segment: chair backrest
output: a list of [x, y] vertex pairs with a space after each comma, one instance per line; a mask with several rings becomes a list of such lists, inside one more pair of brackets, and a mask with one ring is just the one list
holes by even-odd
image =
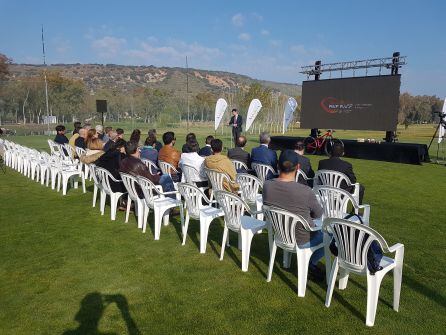
[[241, 226], [241, 218], [247, 210], [249, 213], [249, 207], [241, 198], [234, 194], [230, 192], [220, 190], [215, 192], [215, 197], [218, 203], [224, 211], [225, 217], [224, 215], [225, 222], [228, 228], [234, 231], [239, 231]]
[[123, 183], [128, 192], [129, 197], [133, 200], [135, 200], [135, 201], [139, 199], [138, 193], [136, 187], [138, 183], [138, 182], [137, 178], [129, 174], [120, 172], [120, 176]]
[[208, 178], [211, 183], [212, 189], [216, 191], [219, 190], [224, 190], [224, 181], [226, 181], [229, 185], [231, 182], [231, 180], [229, 176], [225, 173], [210, 169], [206, 168], [205, 167], [205, 172], [208, 177]]
[[75, 150], [78, 157], [80, 157], [84, 154], [86, 153], [86, 149], [85, 151], [84, 149], [79, 147], [75, 147]]
[[323, 185], [330, 186], [338, 188], [340, 188], [343, 181], [345, 182], [347, 186], [351, 186], [351, 183], [349, 178], [343, 173], [335, 171], [329, 170], [319, 170], [315, 173], [314, 182], [314, 186], [319, 185]]
[[231, 160], [237, 172], [239, 170], [243, 170], [247, 171], [249, 170], [247, 165], [243, 162], [236, 160]]
[[172, 171], [174, 172], [172, 173], [178, 174], [178, 172], [175, 168], [174, 166], [169, 163], [163, 161], [159, 161], [158, 163], [161, 170], [163, 174], [166, 174], [171, 175]]
[[190, 165], [186, 164], [182, 164], [181, 166], [182, 170], [186, 183], [193, 184], [195, 184], [194, 180], [193, 182], [194, 176], [199, 176], [200, 174], [198, 170], [194, 167]]
[[357, 215], [359, 212], [359, 208], [357, 202], [352, 195], [348, 192], [342, 189], [330, 186], [316, 186], [313, 190], [322, 206], [324, 211], [324, 218], [343, 218], [349, 213], [353, 210]]
[[139, 186], [142, 189], [144, 197], [145, 202], [148, 207], [153, 208], [154, 206], [154, 201], [158, 199], [159, 199], [159, 192], [155, 185], [153, 182], [146, 178], [141, 176], [138, 176], [137, 178]]
[[74, 151], [71, 145], [67, 143], [66, 142], [63, 146], [64, 150], [65, 148], [64, 154], [66, 151], [66, 155], [67, 155], [72, 158], [76, 157], [75, 156]]
[[384, 252], [388, 252], [389, 248], [387, 243], [381, 235], [370, 227], [343, 219], [335, 218], [328, 218], [323, 221], [323, 231], [332, 235], [337, 245], [339, 266], [356, 273], [363, 274], [367, 273], [367, 253], [370, 246], [373, 241], [377, 241]]
[[111, 173], [107, 170], [96, 166], [94, 170], [96, 171], [98, 178], [98, 180], [100, 180], [103, 191], [108, 194], [112, 193], [112, 189], [110, 183], [110, 179], [114, 179]]
[[58, 148], [58, 144], [53, 141], [54, 140], [48, 139], [47, 140], [50, 150], [51, 154], [54, 155], [59, 155], [59, 153], [60, 153]]
[[299, 169], [298, 169], [295, 177], [295, 181], [298, 182], [301, 175], [302, 177], [305, 181], [312, 179], [310, 178], [309, 178], [303, 170]]
[[306, 230], [310, 231], [310, 227], [307, 221], [301, 216], [280, 208], [279, 207], [264, 205], [263, 210], [265, 217], [266, 221], [270, 223], [274, 233], [274, 238], [277, 245], [283, 249], [290, 250], [295, 250], [296, 246], [296, 241], [295, 234], [296, 226], [299, 222]]
[[94, 164], [90, 164], [89, 167], [90, 171], [90, 175], [92, 176], [94, 184], [99, 188], [102, 188], [102, 183], [100, 178], [102, 176], [98, 174], [96, 170], [96, 165]]
[[241, 195], [242, 199], [248, 203], [255, 203], [260, 190], [262, 189], [263, 185], [262, 181], [258, 178], [252, 175], [245, 173], [237, 174], [236, 181], [240, 185]]
[[195, 219], [200, 219], [200, 209], [204, 207], [203, 200], [207, 203], [211, 202], [206, 196], [199, 188], [192, 184], [186, 183], [178, 183], [178, 190], [183, 198], [188, 212], [191, 217]]
[[150, 172], [152, 175], [156, 175], [158, 171], [158, 167], [153, 161], [146, 159], [141, 159], [142, 162], [148, 167]]
[[275, 174], [275, 172], [273, 168], [269, 165], [257, 163], [252, 163], [251, 165], [257, 176], [262, 182], [265, 182], [267, 179], [268, 173], [270, 172], [274, 174]]

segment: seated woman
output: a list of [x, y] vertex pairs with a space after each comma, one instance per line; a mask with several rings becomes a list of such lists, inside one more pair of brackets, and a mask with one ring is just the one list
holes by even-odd
[[89, 129], [87, 135], [86, 142], [86, 146], [88, 150], [103, 150], [104, 143], [99, 139], [99, 135], [95, 129]]
[[[121, 160], [125, 157], [125, 150], [126, 140], [120, 139], [111, 145], [108, 151], [103, 154], [95, 163], [96, 166], [103, 168], [110, 172], [115, 179], [120, 180], [121, 178], [119, 172]], [[125, 193], [127, 192], [122, 182], [114, 182], [110, 181], [110, 185], [113, 192], [120, 192]]]
[[[198, 156], [199, 147], [198, 143], [196, 139], [190, 139], [186, 145], [186, 152], [182, 152], [179, 164], [182, 168], [184, 170], [182, 166], [184, 164], [188, 165], [194, 168], [191, 179], [195, 182], [198, 187], [204, 187], [208, 185], [208, 180], [206, 174], [204, 170], [204, 165], [205, 157]], [[186, 182], [184, 171], [182, 177], [182, 182]]]
[[141, 131], [138, 129], [134, 129], [130, 136], [129, 142], [134, 142], [138, 144], [139, 147], [140, 138], [141, 134]]
[[156, 143], [156, 138], [153, 134], [149, 134], [149, 135], [146, 140], [145, 139], [144, 145], [141, 149], [140, 154], [141, 159], [146, 159], [158, 164], [158, 152], [155, 147]]

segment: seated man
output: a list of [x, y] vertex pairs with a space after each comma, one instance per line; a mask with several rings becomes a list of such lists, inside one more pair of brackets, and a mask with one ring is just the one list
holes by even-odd
[[[140, 156], [140, 152], [138, 149], [138, 143], [130, 141], [128, 141], [125, 146], [126, 157], [120, 161], [120, 171], [134, 176], [141, 176], [146, 178], [153, 182], [156, 185], [161, 185], [164, 192], [169, 192], [175, 190], [173, 182], [169, 175], [152, 175], [148, 167], [141, 161]], [[144, 197], [142, 191], [137, 187], [138, 195], [141, 199]], [[171, 197], [175, 198], [175, 195], [168, 195]]]
[[[342, 143], [335, 143], [332, 148], [331, 154], [330, 158], [319, 161], [318, 170], [331, 170], [340, 172], [346, 175], [350, 180], [352, 184], [356, 183], [356, 177], [353, 171], [352, 164], [348, 162], [341, 159], [344, 154], [344, 148]], [[353, 185], [349, 187], [347, 185], [344, 181], [341, 185], [341, 188], [346, 190], [351, 193], [355, 192], [354, 191], [354, 187]], [[359, 195], [359, 204], [362, 204], [365, 188], [360, 184]]]
[[198, 153], [200, 156], [205, 157], [212, 155], [212, 151], [210, 143], [214, 138], [214, 136], [210, 135], [208, 137], [207, 135], [205, 142], [205, 146], [200, 149]]
[[[232, 160], [236, 160], [240, 161], [244, 163], [248, 166], [249, 169], [250, 165], [250, 154], [244, 150], [244, 148], [247, 142], [247, 140], [245, 136], [242, 135], [237, 138], [236, 143], [236, 147], [228, 150], [228, 157]], [[242, 173], [246, 173], [247, 171], [242, 170], [244, 171], [236, 171]]]
[[[262, 132], [259, 137], [260, 142], [260, 146], [253, 148], [251, 154], [251, 163], [258, 163], [262, 164], [269, 165], [277, 172], [277, 157], [276, 152], [272, 150], [268, 147], [271, 140], [269, 133], [265, 132]], [[266, 179], [270, 179], [274, 177], [273, 173], [269, 172]]]
[[[303, 141], [298, 140], [295, 145], [294, 150], [298, 155], [299, 162], [298, 169], [302, 170], [305, 173], [308, 178], [313, 178], [315, 174], [311, 166], [311, 162], [308, 158], [304, 156], [304, 151], [305, 147]], [[308, 184], [306, 180], [302, 177], [300, 177], [298, 181], [299, 182], [305, 185], [307, 185]], [[307, 181], [311, 184], [307, 186], [313, 187], [313, 185], [312, 181]]]
[[106, 143], [110, 140], [110, 134], [113, 130], [113, 128], [109, 126], [105, 127], [104, 131], [104, 135], [102, 139], [103, 142]]
[[80, 122], [75, 122], [74, 124], [74, 128], [73, 133], [69, 140], [69, 144], [75, 151], [75, 141], [79, 136], [79, 131], [81, 128]]
[[[208, 185], [207, 178], [206, 174], [204, 170], [204, 162], [205, 158], [198, 155], [199, 147], [198, 142], [194, 139], [190, 139], [186, 145], [185, 152], [182, 153], [179, 165], [187, 164], [195, 169], [192, 173], [191, 180], [199, 187], [205, 187]], [[184, 169], [182, 168], [183, 172], [182, 175], [182, 182], [186, 182], [184, 174]]]
[[57, 133], [54, 140], [55, 143], [62, 144], [69, 143], [69, 141], [67, 137], [65, 135], [66, 128], [62, 125], [58, 125], [55, 129]]
[[[163, 134], [163, 139], [164, 145], [159, 152], [158, 156], [158, 160], [166, 162], [170, 164], [179, 171], [179, 164], [181, 153], [177, 150], [174, 147], [176, 141], [174, 133], [169, 131]], [[171, 175], [174, 182], [178, 182], [181, 178], [181, 174], [175, 174], [172, 170]]]
[[229, 176], [231, 181], [229, 184], [225, 181], [223, 186], [226, 190], [232, 192], [236, 192], [239, 188], [239, 184], [235, 183], [236, 177], [236, 171], [233, 164], [227, 156], [221, 154], [223, 146], [222, 141], [218, 139], [214, 139], [211, 143], [211, 147], [214, 154], [205, 158], [205, 167], [216, 171], [225, 173]]
[[85, 143], [87, 136], [87, 130], [86, 128], [83, 128], [79, 129], [79, 135], [76, 139], [73, 146], [81, 148], [85, 150], [86, 148], [86, 141]]
[[108, 151], [113, 144], [114, 143], [118, 140], [118, 136], [117, 132], [112, 130], [112, 131], [109, 132], [108, 136], [109, 140], [106, 142], [105, 143], [103, 149], [104, 151]]
[[[274, 179], [265, 181], [263, 188], [263, 204], [270, 205], [282, 208], [294, 214], [298, 214], [305, 218], [310, 226], [315, 227], [313, 219], [322, 217], [323, 210], [311, 188], [307, 186], [295, 182], [295, 178], [298, 162], [298, 157], [296, 153], [291, 150], [284, 150], [279, 157], [279, 167], [280, 173], [279, 177]], [[323, 233], [320, 231], [310, 232], [304, 229], [301, 224], [297, 224], [295, 233], [297, 245], [302, 248], [309, 248], [320, 244], [323, 240]], [[324, 248], [320, 248], [314, 252], [310, 260], [309, 271], [313, 278], [321, 281], [325, 278], [323, 273], [317, 266], [318, 261], [324, 256]]]

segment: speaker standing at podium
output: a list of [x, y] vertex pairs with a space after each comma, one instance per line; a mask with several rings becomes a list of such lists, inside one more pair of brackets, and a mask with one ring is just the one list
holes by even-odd
[[234, 108], [232, 111], [233, 116], [232, 116], [228, 125], [231, 126], [232, 126], [232, 132], [234, 144], [235, 146], [237, 142], [237, 138], [240, 136], [242, 129], [243, 121], [242, 117], [238, 114], [238, 110]]

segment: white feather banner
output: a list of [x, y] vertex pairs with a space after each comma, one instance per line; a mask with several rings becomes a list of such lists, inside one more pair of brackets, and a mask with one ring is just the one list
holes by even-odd
[[228, 104], [225, 99], [221, 98], [220, 97], [217, 101], [215, 109], [215, 121], [214, 130], [217, 130], [225, 112], [227, 108]]
[[446, 129], [445, 130], [446, 120], [446, 98], [445, 98], [442, 110], [443, 120], [444, 122], [439, 126], [439, 130], [438, 135], [439, 133], [438, 142], [439, 143], [441, 143], [443, 140], [445, 135]]
[[249, 107], [247, 115], [246, 126], [245, 131], [248, 131], [249, 129], [253, 123], [259, 112], [262, 107], [261, 101], [257, 99], [253, 99], [250, 104]]
[[293, 118], [294, 112], [298, 105], [296, 100], [292, 97], [290, 97], [287, 102], [284, 109], [283, 125], [282, 134], [283, 132], [284, 134]]

